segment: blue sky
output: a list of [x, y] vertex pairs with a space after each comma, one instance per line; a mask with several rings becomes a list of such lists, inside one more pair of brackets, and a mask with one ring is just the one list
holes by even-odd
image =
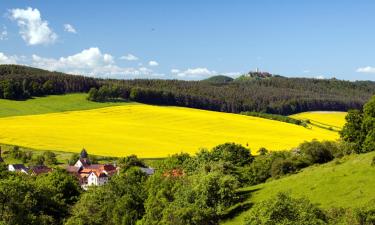
[[54, 70], [101, 77], [132, 78], [200, 79], [216, 74], [225, 74], [233, 76], [253, 70], [257, 67], [264, 71], [287, 76], [330, 78], [334, 77], [347, 80], [375, 80], [375, 1], [336, 1], [332, 0], [298, 1], [287, 0], [281, 1], [271, 0], [253, 1], [176, 0], [92, 1], [28, 1], [6, 0], [0, 2], [0, 64], [13, 63], [24, 64]]

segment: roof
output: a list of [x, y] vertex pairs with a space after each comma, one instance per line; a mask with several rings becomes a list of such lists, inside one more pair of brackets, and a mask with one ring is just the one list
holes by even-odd
[[151, 168], [142, 168], [142, 167], [139, 169], [148, 175], [153, 175], [155, 171], [155, 169]]
[[95, 171], [91, 171], [90, 175], [91, 173], [100, 178], [103, 177], [108, 177], [107, 174], [103, 173], [105, 172]]
[[67, 172], [72, 173], [77, 173], [82, 169], [74, 166], [67, 166], [66, 168]]
[[14, 166], [12, 167], [16, 170], [25, 170], [26, 172], [27, 168], [23, 165], [25, 164], [11, 164], [8, 166]]
[[34, 166], [30, 167], [31, 173], [35, 174], [36, 175], [42, 174], [43, 173], [47, 173], [52, 171], [52, 169], [48, 167], [43, 165], [38, 165], [40, 166]]
[[184, 171], [181, 169], [172, 169], [174, 170], [165, 171], [163, 174], [164, 177], [180, 177], [185, 175]]

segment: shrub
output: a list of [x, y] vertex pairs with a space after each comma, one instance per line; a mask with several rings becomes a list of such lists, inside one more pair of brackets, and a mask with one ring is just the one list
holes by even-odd
[[312, 164], [317, 163], [325, 163], [331, 161], [334, 157], [331, 151], [331, 148], [336, 145], [332, 142], [326, 141], [320, 142], [314, 139], [310, 142], [306, 142], [302, 143], [299, 147], [302, 155], [308, 159]]
[[290, 197], [290, 195], [283, 193], [279, 193], [276, 197], [262, 202], [255, 205], [248, 213], [245, 219], [245, 225], [264, 225], [268, 224], [279, 225], [289, 225], [296, 224], [305, 225], [312, 224], [317, 225], [322, 224], [326, 224], [327, 220], [325, 214], [321, 210], [304, 198], [298, 199]]
[[291, 173], [296, 171], [296, 167], [294, 163], [294, 162], [289, 159], [277, 159], [272, 163], [271, 172], [271, 176], [277, 178], [286, 174]]

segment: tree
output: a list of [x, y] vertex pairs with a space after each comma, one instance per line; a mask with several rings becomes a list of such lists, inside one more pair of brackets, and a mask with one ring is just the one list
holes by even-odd
[[[252, 162], [254, 158], [255, 157], [251, 155], [250, 149], [245, 148], [241, 145], [233, 143], [226, 143], [217, 146], [213, 148], [211, 152], [207, 152], [209, 160], [215, 161], [219, 161], [221, 160], [225, 162], [229, 162], [236, 166], [241, 166], [248, 165]], [[207, 154], [203, 152], [197, 154], [198, 158], [201, 157], [200, 154]]]
[[330, 147], [329, 142], [324, 141], [320, 142], [314, 139], [310, 142], [306, 142], [306, 141], [299, 146], [300, 151], [302, 155], [303, 156], [307, 158], [311, 163], [325, 163], [330, 161], [334, 158], [331, 151]]
[[375, 96], [373, 96], [369, 102], [365, 104], [364, 109], [364, 117], [362, 127], [362, 132], [364, 137], [363, 146], [363, 152], [366, 152], [375, 151]]
[[356, 152], [360, 152], [362, 148], [362, 146], [364, 139], [362, 131], [363, 114], [358, 110], [350, 110], [346, 116], [345, 119], [346, 119], [346, 123], [343, 128], [340, 132], [340, 135], [343, 140], [350, 143], [353, 143]]
[[48, 165], [55, 165], [57, 164], [57, 160], [56, 155], [55, 153], [50, 151], [47, 151], [42, 154], [42, 155], [44, 159], [44, 163]]
[[314, 205], [310, 203], [308, 199], [298, 199], [290, 197], [290, 195], [283, 193], [279, 193], [274, 197], [268, 200], [255, 204], [250, 210], [247, 214], [245, 221], [245, 225], [266, 225], [270, 224], [277, 225], [290, 225], [294, 224], [299, 225], [308, 225], [312, 224], [317, 225], [322, 224], [320, 225], [326, 224], [327, 220], [325, 214], [318, 208]]
[[286, 174], [294, 172], [297, 169], [294, 163], [294, 162], [289, 159], [277, 159], [273, 161], [271, 169], [271, 173], [272, 177], [276, 177], [277, 178]]
[[87, 99], [91, 101], [98, 101], [98, 89], [94, 87], [89, 90]]

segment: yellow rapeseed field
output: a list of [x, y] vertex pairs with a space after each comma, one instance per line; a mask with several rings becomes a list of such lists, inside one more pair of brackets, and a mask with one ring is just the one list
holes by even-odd
[[337, 112], [331, 111], [333, 112], [325, 111], [314, 111], [310, 112], [306, 112], [292, 115], [290, 117], [298, 119], [306, 120], [310, 120], [312, 124], [323, 126], [328, 128], [331, 127], [334, 129], [339, 130], [344, 126], [345, 122], [345, 116], [348, 114], [345, 112]]
[[134, 154], [145, 158], [162, 157], [181, 152], [195, 153], [200, 148], [209, 148], [225, 142], [235, 142], [251, 148], [254, 152], [262, 147], [272, 150], [281, 150], [293, 148], [305, 140], [316, 138], [320, 140], [333, 140], [338, 138], [338, 133], [315, 127], [309, 129], [299, 126], [281, 122], [248, 116], [177, 107], [154, 106], [141, 104], [131, 104], [127, 105], [88, 110], [75, 111], [37, 115], [19, 116], [0, 118], [0, 143], [12, 144], [39, 149], [79, 152], [84, 146], [92, 154], [112, 156], [123, 156]]

